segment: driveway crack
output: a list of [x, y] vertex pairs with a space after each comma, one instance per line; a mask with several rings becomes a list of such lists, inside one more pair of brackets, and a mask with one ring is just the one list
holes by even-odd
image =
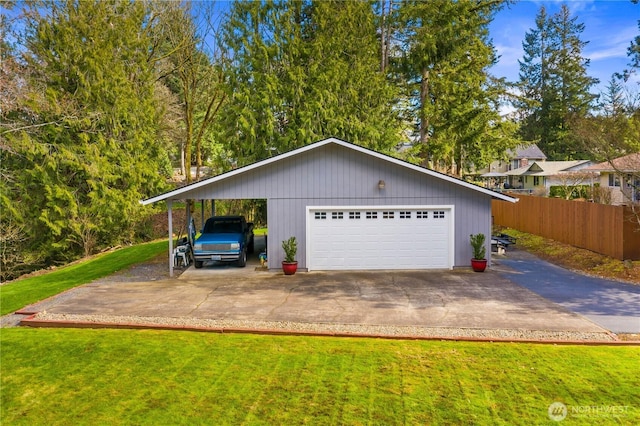
[[403, 294], [406, 300], [407, 305], [411, 307], [412, 301], [411, 296], [410, 294], [404, 286], [402, 286], [396, 282], [396, 278], [395, 275], [391, 275], [391, 283], [393, 287], [398, 288], [399, 292]]
[[203, 304], [207, 301], [212, 294], [218, 290], [218, 287], [215, 288], [208, 292], [201, 302], [200, 302], [187, 314], [189, 315], [193, 315], [195, 311], [197, 311], [200, 307]]
[[277, 305], [269, 311], [268, 317], [271, 317], [274, 312], [278, 309], [285, 305], [288, 301], [293, 291], [297, 290], [300, 286], [301, 285], [297, 285], [290, 288], [286, 296], [281, 303]]

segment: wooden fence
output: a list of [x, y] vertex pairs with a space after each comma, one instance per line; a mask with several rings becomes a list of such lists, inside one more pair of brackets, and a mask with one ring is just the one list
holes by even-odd
[[604, 205], [594, 203], [514, 194], [519, 200], [516, 204], [493, 199], [492, 205], [493, 223], [569, 244], [578, 247], [586, 249], [621, 260], [640, 260], [640, 230], [630, 207]]

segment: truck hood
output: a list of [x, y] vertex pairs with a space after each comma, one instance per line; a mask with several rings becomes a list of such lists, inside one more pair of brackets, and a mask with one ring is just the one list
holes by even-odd
[[243, 234], [239, 233], [230, 233], [226, 234], [203, 234], [194, 241], [201, 244], [222, 243], [239, 243], [243, 241]]

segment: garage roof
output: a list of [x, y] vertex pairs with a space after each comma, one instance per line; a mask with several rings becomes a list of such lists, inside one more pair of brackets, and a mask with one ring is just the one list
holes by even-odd
[[360, 152], [407, 168], [437, 178], [441, 179], [466, 188], [486, 194], [494, 198], [515, 203], [518, 199], [462, 180], [430, 169], [415, 165], [399, 159], [335, 138], [329, 138], [246, 166], [206, 179], [202, 180], [148, 199], [142, 200], [139, 202], [144, 205], [152, 204], [159, 201], [189, 199], [189, 194], [194, 190], [250, 171], [303, 153], [312, 150], [317, 149], [325, 145], [334, 144]]

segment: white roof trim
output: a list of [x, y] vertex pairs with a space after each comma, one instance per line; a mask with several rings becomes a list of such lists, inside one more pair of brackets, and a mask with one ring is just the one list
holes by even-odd
[[[506, 172], [506, 175], [513, 176], [553, 176], [569, 172], [580, 171], [588, 171], [589, 167], [573, 170], [574, 168], [591, 162], [590, 160], [571, 160], [567, 161], [544, 161], [538, 162], [536, 161], [528, 165], [512, 170]], [[530, 170], [536, 165], [540, 170]]]
[[139, 202], [143, 205], [148, 205], [160, 201], [171, 199], [181, 199], [179, 196], [184, 193], [244, 173], [299, 154], [333, 143], [410, 169], [447, 181], [460, 186], [480, 192], [495, 198], [514, 203], [519, 199], [481, 187], [447, 175], [422, 167], [395, 158], [357, 145], [346, 142], [336, 138], [329, 138], [318, 142], [245, 166], [202, 181], [197, 182]]

